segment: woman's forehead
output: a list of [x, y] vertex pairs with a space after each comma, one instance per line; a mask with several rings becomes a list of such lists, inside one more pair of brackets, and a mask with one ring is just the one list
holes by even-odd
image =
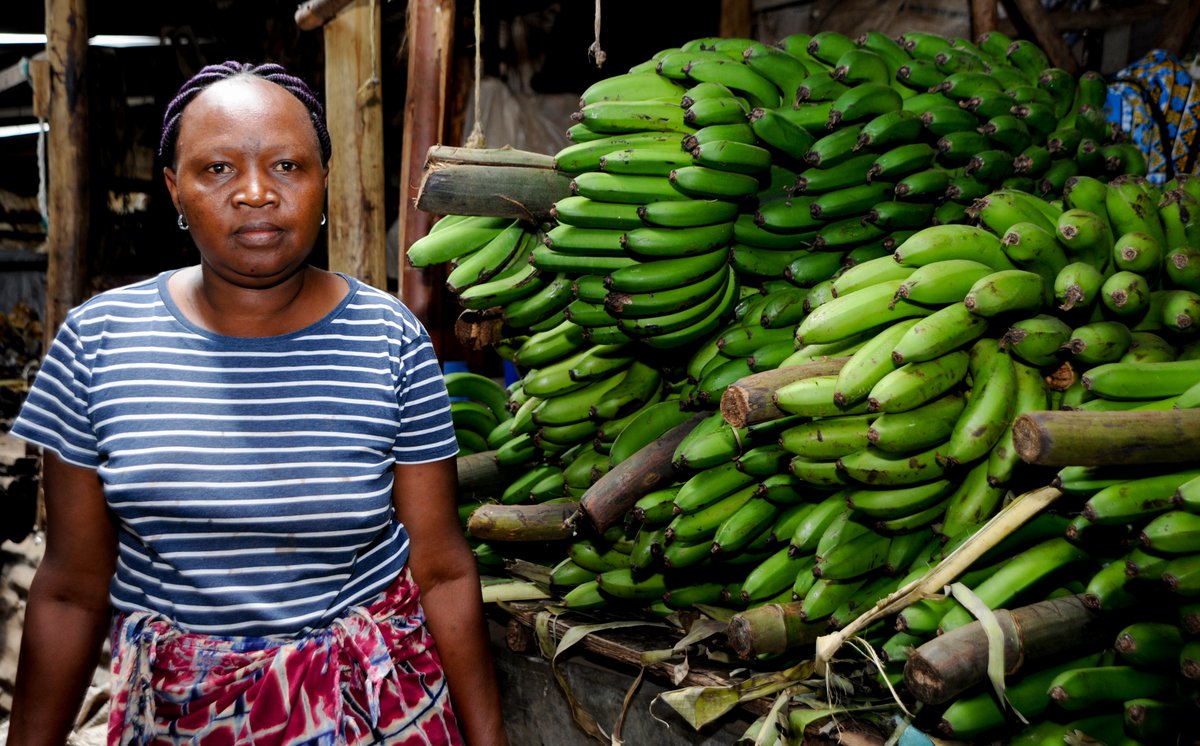
[[[317, 138], [307, 109], [302, 102], [284, 88], [271, 82], [250, 76], [239, 76], [212, 84], [199, 93], [185, 108], [180, 123], [180, 141], [190, 137], [219, 134], [207, 126], [219, 122], [226, 126], [244, 126], [251, 129], [268, 127], [276, 131], [292, 127], [301, 128], [311, 135], [315, 146]], [[202, 119], [205, 126], [197, 128], [188, 125], [200, 125]]]

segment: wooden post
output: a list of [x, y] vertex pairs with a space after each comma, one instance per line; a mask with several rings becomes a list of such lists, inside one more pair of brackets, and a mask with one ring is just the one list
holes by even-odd
[[1078, 69], [1078, 64], [1059, 31], [1050, 20], [1051, 16], [1045, 9], [1040, 0], [1013, 0], [1021, 15], [1032, 30], [1035, 40], [1048, 56], [1052, 64], [1074, 75]]
[[357, 278], [375, 287], [386, 288], [386, 230], [384, 202], [385, 187], [381, 82], [379, 78], [381, 13], [379, 0], [354, 0], [324, 26], [326, 73], [327, 120], [333, 147], [329, 178], [328, 207], [328, 242], [329, 268]]
[[1162, 20], [1162, 27], [1156, 41], [1155, 48], [1165, 49], [1177, 57], [1181, 57], [1186, 50], [1186, 42], [1190, 39], [1198, 17], [1200, 17], [1200, 3], [1195, 0], [1174, 0], [1166, 11], [1160, 11]]
[[997, 0], [970, 0], [972, 37], [976, 39], [983, 34], [997, 30], [998, 24]]
[[752, 2], [748, 0], [721, 0], [719, 35], [728, 38], [750, 38], [753, 30], [753, 15]]
[[83, 299], [83, 280], [90, 220], [88, 104], [86, 69], [88, 41], [86, 0], [46, 0], [47, 59], [49, 64], [48, 169], [47, 293], [44, 323], [47, 349], [68, 311]]
[[421, 183], [426, 155], [430, 147], [441, 142], [444, 131], [448, 86], [452, 65], [452, 49], [455, 9], [454, 0], [409, 0], [407, 24], [408, 50], [408, 69], [401, 167], [401, 202], [399, 208], [399, 238], [400, 298], [428, 327], [436, 348], [439, 343], [438, 332], [443, 325], [440, 288], [445, 276], [437, 269], [424, 270], [408, 267], [406, 253], [408, 245], [428, 232], [433, 216], [416, 208], [417, 193]]

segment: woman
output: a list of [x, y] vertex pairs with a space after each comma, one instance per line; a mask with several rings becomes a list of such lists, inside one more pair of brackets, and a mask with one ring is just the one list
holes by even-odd
[[201, 255], [201, 264], [99, 295], [72, 311], [58, 335], [12, 432], [44, 447], [48, 546], [30, 592], [9, 736], [9, 746], [63, 743], [107, 633], [111, 632], [114, 678], [110, 744], [439, 744], [465, 741], [473, 745], [505, 743], [476, 570], [455, 514], [455, 444], [445, 388], [428, 336], [410, 311], [388, 294], [306, 264], [322, 225], [330, 145], [320, 104], [306, 85], [276, 65], [226, 64], [207, 67], [185, 84], [166, 112], [161, 149], [167, 191]]

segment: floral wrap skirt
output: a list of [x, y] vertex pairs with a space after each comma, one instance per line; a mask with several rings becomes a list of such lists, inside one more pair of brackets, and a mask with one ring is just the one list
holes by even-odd
[[438, 652], [424, 624], [417, 586], [406, 569], [387, 591], [367, 605], [352, 607], [324, 629], [293, 639], [212, 636], [185, 632], [159, 616], [141, 612], [117, 616], [113, 633], [113, 692], [108, 733], [108, 744], [148, 746], [231, 746], [239, 743], [260, 746], [361, 746], [371, 744], [436, 746], [461, 743]]

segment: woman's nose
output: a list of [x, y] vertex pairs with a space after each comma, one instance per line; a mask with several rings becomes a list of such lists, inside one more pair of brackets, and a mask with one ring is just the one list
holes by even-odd
[[258, 168], [250, 168], [243, 171], [243, 177], [240, 181], [235, 197], [237, 202], [251, 206], [261, 206], [271, 203], [276, 199], [276, 195], [271, 186], [269, 177]]

